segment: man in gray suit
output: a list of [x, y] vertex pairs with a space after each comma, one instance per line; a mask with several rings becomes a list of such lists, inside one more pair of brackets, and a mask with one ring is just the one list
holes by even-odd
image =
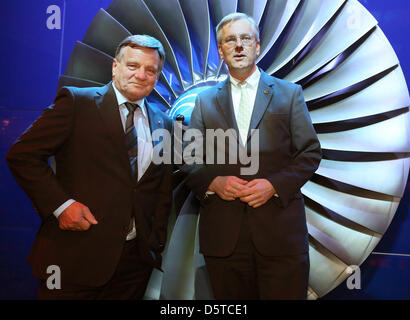
[[237, 147], [251, 147], [251, 134], [259, 134], [259, 170], [254, 175], [244, 175], [239, 164], [218, 165], [206, 163], [185, 164], [182, 169], [187, 175], [186, 182], [201, 203], [199, 228], [200, 252], [204, 255], [214, 294], [216, 299], [306, 299], [309, 269], [308, 237], [303, 199], [300, 189], [314, 173], [321, 159], [321, 148], [310, 119], [300, 86], [270, 76], [258, 69], [255, 62], [260, 50], [259, 31], [253, 19], [242, 13], [234, 13], [223, 18], [217, 27], [218, 48], [220, 56], [226, 63], [229, 69], [229, 77], [217, 85], [199, 94], [191, 117], [190, 128], [198, 129], [202, 133], [207, 147], [211, 142], [205, 134], [207, 129], [222, 129], [226, 131], [233, 128], [237, 134]]

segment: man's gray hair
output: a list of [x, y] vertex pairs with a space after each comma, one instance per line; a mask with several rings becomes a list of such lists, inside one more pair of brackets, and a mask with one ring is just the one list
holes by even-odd
[[222, 41], [221, 36], [222, 38], [222, 28], [227, 24], [233, 21], [242, 20], [247, 20], [250, 24], [253, 30], [256, 40], [257, 41], [259, 41], [259, 29], [256, 23], [253, 18], [243, 13], [237, 12], [226, 15], [220, 22], [219, 22], [216, 28], [217, 37], [217, 41], [220, 45]]
[[163, 47], [160, 41], [153, 37], [148, 35], [132, 35], [128, 37], [121, 41], [116, 50], [115, 57], [119, 62], [123, 53], [123, 48], [128, 47], [137, 48], [139, 47], [156, 49], [159, 55], [160, 59], [160, 63], [158, 72], [161, 72], [165, 59], [165, 52]]

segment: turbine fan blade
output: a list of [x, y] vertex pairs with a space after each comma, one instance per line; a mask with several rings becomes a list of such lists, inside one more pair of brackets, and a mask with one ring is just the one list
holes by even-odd
[[[178, 0], [170, 0], [161, 3], [157, 1], [147, 1], [145, 2], [166, 35], [174, 50], [178, 62], [178, 66], [184, 80], [184, 87], [193, 83], [194, 74], [193, 69], [193, 62], [191, 48], [191, 42], [183, 12]], [[173, 12], [173, 15], [164, 15], [163, 12]]]
[[[399, 64], [395, 54], [390, 46], [383, 45], [387, 41], [384, 35], [378, 27], [356, 51], [351, 54], [343, 63], [332, 72], [327, 75], [304, 90], [305, 99], [309, 101], [340, 90], [352, 84], [360, 82], [370, 78], [375, 75]], [[374, 62], [377, 58], [382, 56], [383, 58], [376, 65]]]
[[[279, 0], [275, 1], [268, 1], [263, 15], [259, 24], [260, 30], [260, 55], [257, 60], [259, 63], [271, 49], [272, 47], [277, 41], [287, 25], [294, 13], [300, 3], [300, 0]], [[268, 58], [270, 64], [272, 60]]]
[[69, 60], [64, 75], [79, 78], [101, 83], [106, 83], [110, 81], [112, 77], [111, 75], [112, 63], [112, 57], [104, 53], [81, 42], [77, 42], [74, 47]]
[[[371, 253], [372, 249], [380, 239], [382, 236], [374, 232], [370, 233], [366, 233], [361, 230], [357, 230], [350, 228], [331, 220], [308, 207], [306, 208], [308, 228], [310, 236], [334, 254], [347, 265], [360, 265], [367, 256]], [[363, 248], [369, 248], [363, 252]]]
[[346, 264], [312, 238], [310, 238], [309, 252], [310, 258], [310, 265], [309, 284], [311, 288], [319, 297], [324, 295], [330, 291], [338, 285], [349, 275], [346, 271], [348, 267]]
[[194, 291], [195, 265], [193, 257], [195, 248], [195, 241], [198, 217], [195, 213], [198, 209], [194, 206], [192, 201], [194, 196], [191, 192], [184, 204], [178, 217], [170, 239], [170, 244], [164, 259], [164, 269], [167, 270], [163, 277], [161, 292], [164, 299], [193, 299], [194, 295]]
[[[373, 16], [356, 0], [274, 0], [113, 0], [108, 9], [99, 11], [90, 25], [82, 41], [75, 44], [64, 75], [60, 77], [58, 87], [69, 85], [85, 87], [103, 85], [111, 80], [112, 59], [119, 42], [130, 34], [148, 34], [154, 36], [163, 44], [167, 57], [158, 81], [148, 100], [162, 105], [162, 109], [174, 120], [179, 113], [184, 116], [183, 128], [188, 125], [197, 94], [225, 79], [229, 71], [219, 56], [215, 27], [225, 15], [237, 11], [246, 13], [254, 18], [260, 29], [260, 54], [257, 60], [259, 67], [269, 73], [302, 86], [310, 115], [322, 147], [323, 159], [316, 173], [303, 187], [310, 242], [310, 271], [308, 298], [315, 299], [324, 295], [349, 277], [349, 264], [360, 265], [376, 246], [390, 224], [405, 189], [410, 164], [409, 111], [410, 99], [406, 83], [397, 57]], [[177, 219], [164, 254], [164, 275], [153, 274], [147, 292], [150, 299], [213, 299], [203, 257], [199, 252], [197, 223], [199, 207], [191, 193]]]
[[284, 78], [289, 81], [297, 82], [311, 74], [328, 63], [356, 42], [377, 25], [377, 21], [371, 16], [369, 12], [356, 1], [347, 1], [340, 13], [321, 40], [319, 44], [308, 54], [300, 64]]
[[363, 190], [350, 188], [350, 193], [340, 191], [334, 186], [331, 187], [322, 185], [312, 181], [308, 181], [302, 188], [302, 193], [307, 197], [342, 216], [364, 227], [380, 234], [384, 233], [394, 214], [399, 202], [399, 198], [388, 196], [384, 196], [369, 192], [365, 193]]
[[[318, 123], [338, 121], [363, 117], [390, 111], [410, 106], [410, 100], [402, 70], [397, 68], [385, 76], [357, 93], [338, 102], [328, 105], [324, 108], [313, 110], [310, 113], [313, 123]], [[370, 106], [368, 107], [361, 107], [363, 106]]]
[[257, 25], [258, 24], [259, 24], [267, 4], [268, 0], [239, 0], [238, 6], [238, 12], [242, 12], [253, 18]]
[[[113, 57], [115, 57], [116, 48], [121, 41], [132, 34], [125, 28], [107, 12], [103, 9], [100, 9], [87, 30], [82, 42], [103, 52], [104, 52]], [[111, 35], [108, 37], [103, 37], [100, 35]]]
[[[189, 0], [180, 0], [180, 4], [182, 8], [187, 24], [191, 27], [189, 30], [192, 40], [192, 50], [197, 54], [193, 57], [197, 62], [197, 72], [202, 74], [201, 78], [204, 79], [206, 76], [207, 65], [210, 42], [210, 17], [208, 4], [206, 0], [200, 0], [193, 2]], [[200, 79], [195, 79], [194, 75], [194, 81]]]
[[161, 42], [164, 48], [166, 55], [166, 60], [170, 67], [169, 70], [164, 64], [164, 71], [174, 75], [178, 81], [178, 86], [175, 84], [174, 90], [178, 89], [183, 90], [184, 86], [178, 63], [171, 45], [162, 29], [143, 0], [114, 0], [106, 11], [111, 15], [133, 34], [148, 34], [153, 36]]
[[286, 42], [278, 53], [274, 62], [267, 70], [267, 73], [272, 74], [284, 66], [300, 52], [323, 27], [326, 23], [337, 11], [345, 0], [330, 1], [314, 0], [303, 2], [300, 12], [301, 17], [297, 21], [295, 26]]
[[410, 152], [409, 121], [409, 111], [393, 118], [361, 128], [339, 132], [320, 134], [318, 135], [322, 148], [328, 149], [354, 151], [379, 152]]
[[228, 14], [232, 13], [237, 11], [238, 1], [239, 0], [209, 0], [210, 11], [212, 12], [214, 26], [215, 28], [222, 18]]

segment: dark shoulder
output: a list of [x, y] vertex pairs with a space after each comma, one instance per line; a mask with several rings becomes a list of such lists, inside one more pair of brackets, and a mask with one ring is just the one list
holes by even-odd
[[216, 95], [219, 89], [219, 83], [218, 85], [212, 86], [204, 90], [199, 93], [198, 94], [199, 97], [202, 98], [212, 97]]
[[282, 79], [272, 76], [271, 76], [266, 73], [262, 71], [261, 72], [261, 79], [262, 79], [266, 82], [273, 85], [280, 89], [289, 90], [293, 91], [294, 90], [298, 90], [301, 86], [292, 82]]
[[228, 85], [229, 78], [226, 78], [226, 79], [220, 82], [215, 85], [211, 86], [208, 88], [198, 93], [198, 98], [201, 99], [211, 99], [215, 97], [222, 88], [226, 85]]
[[100, 91], [106, 91], [104, 87], [81, 87], [67, 86], [63, 86], [59, 91], [59, 93], [69, 93], [74, 96], [84, 97], [95, 96], [96, 93]]

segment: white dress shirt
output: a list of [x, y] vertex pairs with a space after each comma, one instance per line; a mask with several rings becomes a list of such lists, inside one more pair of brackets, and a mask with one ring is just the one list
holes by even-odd
[[[259, 82], [261, 74], [257, 67], [254, 72], [243, 82], [246, 82], [246, 90], [249, 100], [250, 104], [248, 108], [250, 115], [252, 114], [256, 97]], [[239, 108], [241, 97], [241, 89], [239, 85], [240, 81], [232, 76], [230, 75], [231, 90], [233, 106], [235, 116], [236, 120], [238, 118]], [[250, 124], [251, 116], [249, 117], [248, 129]]]
[[[146, 99], [142, 99], [137, 101], [129, 101], [140, 106], [134, 111], [134, 125], [137, 131], [138, 139], [138, 175], [137, 179], [139, 180], [143, 175], [149, 166], [152, 160], [153, 150], [152, 139], [147, 111], [144, 103]], [[124, 131], [125, 132], [126, 119], [129, 112], [124, 103], [128, 101], [117, 89], [113, 82], [112, 84], [117, 100], [121, 119]], [[63, 211], [75, 201], [74, 199], [69, 199], [53, 212], [57, 219]], [[133, 229], [127, 236], [127, 240], [130, 240], [136, 237], [135, 222]]]
[[[256, 97], [259, 82], [261, 74], [257, 67], [254, 72], [243, 82], [246, 82], [246, 89], [248, 96], [250, 104], [248, 107], [249, 112], [252, 114]], [[231, 87], [231, 91], [234, 113], [236, 120], [238, 118], [238, 114], [241, 97], [241, 89], [239, 85], [242, 82], [231, 75], [229, 75], [230, 79]], [[216, 193], [208, 190], [205, 196], [214, 194]], [[250, 122], [250, 118], [248, 126], [249, 128]], [[239, 141], [240, 140], [238, 136]]]

